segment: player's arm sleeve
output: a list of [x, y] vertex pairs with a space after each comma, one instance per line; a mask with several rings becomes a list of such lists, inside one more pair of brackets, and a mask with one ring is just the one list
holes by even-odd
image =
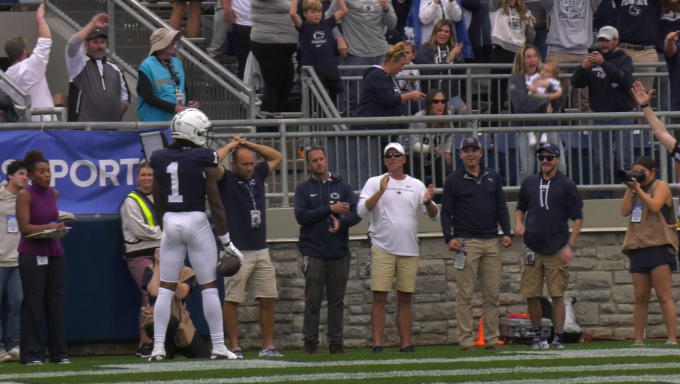
[[214, 150], [205, 148], [207, 149], [204, 152], [201, 157], [201, 164], [205, 167], [217, 167], [219, 164], [219, 160], [217, 152]]

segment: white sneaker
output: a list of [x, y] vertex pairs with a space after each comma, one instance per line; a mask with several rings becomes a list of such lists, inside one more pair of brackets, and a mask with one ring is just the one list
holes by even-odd
[[225, 359], [234, 360], [238, 358], [237, 355], [231, 352], [228, 349], [224, 348], [226, 349], [221, 349], [217, 350], [213, 349], [211, 353], [211, 359], [215, 360], [218, 359]]
[[154, 349], [149, 359], [150, 362], [155, 361], [160, 361], [165, 359], [166, 357], [166, 353], [164, 348], [158, 349], [154, 348]]
[[3, 363], [12, 359], [12, 357], [6, 351], [2, 350], [0, 352], [0, 363]]
[[282, 357], [283, 355], [274, 347], [270, 347], [268, 348], [260, 351], [259, 356], [260, 357]]
[[534, 340], [531, 347], [532, 350], [537, 349], [548, 349], [551, 347], [550, 346], [546, 339], [538, 341], [539, 340]]
[[11, 357], [11, 360], [14, 361], [20, 361], [20, 349], [18, 346], [13, 348], [8, 352]]
[[540, 137], [540, 144], [546, 144], [548, 141], [547, 133], [542, 133]]
[[531, 132], [527, 133], [528, 141], [529, 146], [533, 146], [537, 144], [537, 141], [535, 133]]

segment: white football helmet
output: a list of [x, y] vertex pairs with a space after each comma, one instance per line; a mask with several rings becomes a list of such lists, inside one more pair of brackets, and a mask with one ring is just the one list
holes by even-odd
[[177, 113], [174, 117], [171, 123], [172, 139], [183, 139], [195, 143], [196, 145], [203, 146], [206, 144], [207, 136], [208, 132], [211, 127], [211, 123], [207, 116], [204, 113], [197, 109], [189, 108]]

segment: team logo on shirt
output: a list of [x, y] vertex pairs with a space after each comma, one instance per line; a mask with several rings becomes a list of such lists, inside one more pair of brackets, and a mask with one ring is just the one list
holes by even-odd
[[661, 20], [674, 21], [680, 20], [680, 13], [673, 11], [669, 11], [661, 16]]
[[255, 179], [251, 179], [250, 182], [251, 186], [256, 186], [257, 183]]
[[584, 18], [585, 0], [560, 0], [559, 3], [560, 7], [560, 11], [558, 13], [558, 17], [561, 19], [580, 19]]
[[641, 10], [639, 7], [635, 6], [630, 6], [629, 8], [629, 12], [632, 16], [636, 16], [636, 17], [640, 15], [641, 14]]
[[325, 35], [325, 31], [315, 31], [313, 34], [311, 43], [317, 47], [321, 46], [326, 43]]
[[508, 27], [514, 30], [520, 30], [521, 28], [521, 24], [518, 18], [514, 17], [510, 17], [512, 18], [508, 18], [507, 21]]
[[330, 199], [334, 199], [336, 200], [340, 199], [340, 197], [339, 193], [335, 192], [334, 192], [332, 193], [331, 193], [330, 197], [332, 198]]

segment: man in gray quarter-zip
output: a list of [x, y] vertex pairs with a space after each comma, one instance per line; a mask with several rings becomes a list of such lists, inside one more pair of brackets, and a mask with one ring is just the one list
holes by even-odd
[[66, 49], [66, 60], [69, 77], [68, 121], [93, 122], [114, 122], [121, 121], [131, 99], [129, 90], [121, 69], [109, 61], [105, 55], [108, 35], [103, 28], [107, 28], [109, 16], [100, 12], [85, 27], [69, 39]]

